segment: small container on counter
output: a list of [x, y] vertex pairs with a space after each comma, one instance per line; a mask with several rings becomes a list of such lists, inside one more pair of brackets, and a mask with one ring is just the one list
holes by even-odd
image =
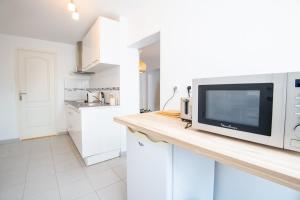
[[113, 106], [117, 105], [116, 104], [116, 99], [113, 94], [109, 94], [109, 104]]

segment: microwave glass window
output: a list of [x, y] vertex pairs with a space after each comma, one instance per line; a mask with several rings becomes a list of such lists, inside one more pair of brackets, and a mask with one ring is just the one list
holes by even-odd
[[207, 119], [220, 121], [232, 123], [245, 125], [259, 127], [260, 99], [260, 90], [206, 90], [206, 117]]
[[269, 136], [271, 136], [272, 118], [273, 96], [273, 90], [274, 86], [273, 83], [249, 83], [244, 84], [229, 84], [207, 85], [198, 85], [198, 123], [204, 124], [248, 132]]

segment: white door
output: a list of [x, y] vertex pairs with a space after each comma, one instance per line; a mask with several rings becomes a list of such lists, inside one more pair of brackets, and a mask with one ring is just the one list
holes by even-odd
[[54, 76], [55, 54], [41, 52], [28, 50], [19, 50], [18, 53], [17, 83], [18, 87], [18, 99], [19, 105], [18, 114], [20, 134], [20, 138], [24, 139], [47, 136], [55, 134], [54, 111]]

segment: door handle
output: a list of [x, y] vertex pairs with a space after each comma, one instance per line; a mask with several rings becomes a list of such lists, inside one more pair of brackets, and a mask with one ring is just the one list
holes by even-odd
[[19, 100], [22, 101], [23, 99], [23, 95], [26, 95], [28, 93], [26, 92], [19, 92]]
[[[168, 143], [168, 142], [161, 140], [157, 140], [152, 138], [148, 135], [142, 132], [138, 131], [135, 130], [129, 127], [128, 126], [128, 130], [133, 133], [142, 134], [143, 135], [151, 141], [155, 143], [159, 143], [160, 142], [164, 143]], [[142, 145], [138, 144], [141, 146], [144, 146]]]

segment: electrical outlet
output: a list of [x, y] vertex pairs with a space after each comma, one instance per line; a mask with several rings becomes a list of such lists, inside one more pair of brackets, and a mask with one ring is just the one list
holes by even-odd
[[176, 86], [173, 87], [173, 92], [175, 93], [177, 91], [178, 87]]

